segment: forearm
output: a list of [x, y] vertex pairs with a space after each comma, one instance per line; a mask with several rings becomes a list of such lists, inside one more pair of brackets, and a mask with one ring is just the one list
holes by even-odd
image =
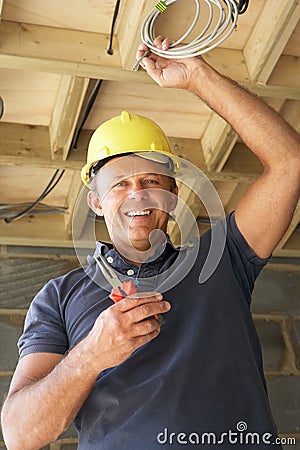
[[275, 167], [281, 164], [285, 164], [299, 158], [299, 153], [300, 137], [275, 111], [254, 95], [239, 86], [231, 80], [221, 75], [203, 61], [199, 60], [196, 63], [197, 67], [194, 72], [189, 90], [205, 101], [211, 109], [215, 111], [229, 123], [237, 133], [243, 141], [260, 160], [265, 167]]
[[[55, 440], [68, 426], [76, 415], [92, 389], [100, 373], [108, 368], [117, 366], [122, 363], [139, 348], [158, 336], [160, 332], [160, 323], [152, 317], [170, 310], [171, 304], [162, 300], [162, 295], [157, 293], [139, 293], [134, 296], [127, 297], [106, 309], [98, 316], [89, 334], [60, 361], [55, 358], [49, 362], [49, 356], [46, 365], [47, 369], [39, 370], [29, 367], [22, 366], [22, 360], [18, 364], [14, 377], [16, 381], [12, 385], [11, 391], [4, 405], [2, 413], [2, 425], [4, 437], [9, 450], [37, 450]], [[34, 360], [29, 360], [29, 365], [34, 365], [38, 360], [36, 356]], [[27, 379], [32, 380], [30, 384], [26, 383]], [[55, 367], [50, 372], [50, 367]]]
[[2, 413], [2, 425], [4, 437], [9, 450], [31, 450], [38, 449], [57, 439], [71, 423], [93, 387], [99, 372], [89, 363], [83, 343], [80, 343], [48, 374], [42, 379], [35, 381], [10, 395], [4, 405]]

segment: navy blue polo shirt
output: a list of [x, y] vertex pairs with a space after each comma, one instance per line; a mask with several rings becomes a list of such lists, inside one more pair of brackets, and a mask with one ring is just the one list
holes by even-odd
[[[214, 273], [203, 283], [199, 283], [199, 276], [208, 255], [211, 241], [211, 230], [201, 237], [200, 250], [196, 244], [177, 250], [168, 242], [157, 259], [138, 267], [126, 263], [114, 249], [99, 243], [95, 252], [101, 252], [124, 279], [133, 278], [138, 290], [161, 291], [165, 299], [171, 303], [172, 308], [167, 314], [159, 336], [139, 349], [120, 365], [106, 370], [100, 374], [91, 392], [75, 419], [75, 424], [79, 437], [79, 450], [154, 450], [166, 447], [175, 449], [200, 447], [205, 448], [270, 448], [282, 448], [275, 443], [277, 433], [269, 405], [263, 369], [261, 349], [251, 315], [251, 295], [256, 277], [267, 262], [257, 257], [238, 230], [233, 212], [224, 222], [220, 221], [214, 228], [222, 235], [227, 224], [226, 244], [220, 261]], [[113, 304], [109, 297], [110, 286], [106, 285], [98, 268], [91, 258], [90, 264], [51, 281], [38, 293], [31, 305], [26, 319], [24, 332], [19, 341], [20, 357], [36, 351], [62, 354], [82, 340], [89, 332], [100, 313]], [[183, 266], [189, 269], [181, 281]]]

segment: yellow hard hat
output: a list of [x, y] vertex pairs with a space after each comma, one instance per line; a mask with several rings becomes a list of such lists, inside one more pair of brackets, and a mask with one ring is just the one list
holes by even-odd
[[81, 178], [84, 184], [89, 187], [91, 175], [91, 169], [100, 161], [113, 156], [121, 155], [127, 153], [135, 153], [150, 152], [143, 157], [161, 163], [172, 162], [174, 176], [179, 171], [179, 160], [172, 152], [168, 138], [160, 127], [152, 120], [143, 116], [130, 114], [125, 110], [118, 116], [114, 117], [100, 125], [95, 131], [92, 136], [88, 147], [87, 162], [81, 171]]

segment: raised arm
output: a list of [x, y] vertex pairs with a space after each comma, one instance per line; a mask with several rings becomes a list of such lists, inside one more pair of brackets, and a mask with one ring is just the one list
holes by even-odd
[[[260, 160], [264, 168], [264, 172], [252, 185], [237, 205], [236, 212], [236, 219], [238, 227], [249, 244], [260, 258], [265, 258], [270, 255], [286, 231], [291, 221], [299, 197], [300, 181], [300, 136], [273, 110], [258, 98], [239, 86], [233, 81], [221, 75], [210, 66], [201, 58], [193, 58], [177, 60], [164, 59], [151, 54], [141, 62], [150, 76], [162, 87], [170, 87], [186, 89], [195, 94], [229, 123], [248, 147]], [[157, 38], [156, 45], [167, 49], [169, 45], [168, 39]], [[141, 45], [136, 56], [140, 57], [148, 47]]]
[[162, 301], [162, 295], [150, 293], [140, 293], [138, 298], [132, 298], [128, 297], [113, 305], [100, 314], [89, 334], [65, 356], [49, 353], [34, 353], [23, 357], [19, 362], [14, 375], [8, 396], [2, 410], [2, 428], [4, 437], [8, 450], [37, 450], [55, 440], [62, 434], [71, 423], [91, 391], [100, 373], [105, 369], [116, 366], [125, 360], [139, 347], [157, 337], [160, 331], [160, 325], [157, 320], [152, 318], [155, 314], [166, 313], [170, 308], [170, 303]]

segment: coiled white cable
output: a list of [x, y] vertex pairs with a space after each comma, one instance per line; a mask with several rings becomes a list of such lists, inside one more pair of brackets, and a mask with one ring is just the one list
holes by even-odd
[[[155, 23], [157, 18], [160, 13], [166, 10], [168, 6], [176, 2], [178, 0], [167, 0], [159, 2], [154, 10], [152, 10], [145, 20], [142, 27], [141, 36], [143, 43], [147, 45], [150, 50], [157, 55], [167, 58], [177, 59], [184, 58], [195, 57], [207, 52], [216, 47], [229, 37], [236, 26], [238, 15], [238, 8], [235, 0], [202, 0], [207, 4], [209, 11], [209, 16], [206, 24], [200, 34], [188, 44], [181, 44], [191, 33], [195, 27], [199, 19], [201, 11], [200, 0], [195, 0], [196, 6], [196, 13], [193, 22], [187, 31], [175, 42], [171, 44], [168, 50], [159, 49], [152, 44], [156, 38], [155, 31]], [[212, 24], [216, 7], [219, 14], [216, 24], [212, 28]]]

